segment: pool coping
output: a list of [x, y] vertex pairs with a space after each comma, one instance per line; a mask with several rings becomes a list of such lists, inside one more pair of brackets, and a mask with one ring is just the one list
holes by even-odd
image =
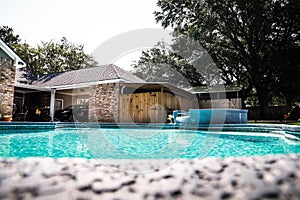
[[139, 169], [143, 165], [143, 160], [132, 162], [122, 166], [122, 168], [118, 165], [111, 167], [98, 160], [74, 159], [62, 158], [58, 159], [46, 158], [0, 159], [0, 179], [1, 183], [0, 192], [0, 198], [7, 199], [100, 199], [219, 199], [300, 199], [300, 154], [291, 154], [289, 155], [274, 155], [245, 157], [211, 158], [195, 159], [191, 160], [181, 159], [163, 168], [155, 169], [151, 172], [144, 173], [142, 172], [135, 173], [129, 172]]
[[284, 131], [296, 135], [300, 136], [300, 126], [295, 125], [277, 124], [201, 124], [197, 125], [191, 124], [145, 124], [141, 123], [137, 124], [121, 123], [100, 123], [72, 122], [74, 123], [66, 122], [0, 122], [0, 132], [1, 130], [16, 132], [24, 130], [30, 130], [37, 131], [46, 130], [50, 130], [58, 128], [121, 128], [128, 129], [132, 128], [153, 129], [180, 129], [193, 130], [216, 131], [228, 131], [251, 132], [261, 132]]

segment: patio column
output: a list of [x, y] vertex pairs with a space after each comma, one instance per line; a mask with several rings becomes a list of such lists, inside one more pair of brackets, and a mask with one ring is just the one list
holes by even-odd
[[55, 95], [56, 89], [51, 89], [50, 105], [50, 113], [51, 121], [54, 121], [54, 111], [55, 99]]

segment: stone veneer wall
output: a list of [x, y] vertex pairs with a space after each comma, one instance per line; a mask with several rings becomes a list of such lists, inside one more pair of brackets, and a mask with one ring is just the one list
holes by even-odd
[[93, 86], [90, 87], [89, 111], [89, 121], [104, 122], [118, 122], [119, 116], [119, 108], [118, 110], [119, 104], [119, 88], [117, 84], [115, 83], [109, 83], [107, 84], [101, 84]]
[[13, 109], [14, 91], [15, 71], [15, 66], [13, 66], [13, 62], [11, 59], [3, 58], [0, 57], [0, 113], [10, 115], [12, 115]]

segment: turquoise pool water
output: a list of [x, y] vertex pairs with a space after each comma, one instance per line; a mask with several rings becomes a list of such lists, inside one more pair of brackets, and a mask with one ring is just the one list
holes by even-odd
[[0, 157], [15, 157], [19, 158], [30, 157], [50, 157], [54, 158], [67, 157], [122, 159], [156, 159], [193, 158], [210, 156], [215, 157], [245, 156], [256, 155], [277, 154], [300, 153], [300, 142], [288, 140], [278, 134], [262, 133], [247, 133], [247, 135], [241, 132], [213, 133], [203, 131], [172, 129], [167, 130], [145, 129], [95, 129], [97, 128], [85, 129], [62, 128], [41, 132], [34, 132], [4, 133], [0, 134]]

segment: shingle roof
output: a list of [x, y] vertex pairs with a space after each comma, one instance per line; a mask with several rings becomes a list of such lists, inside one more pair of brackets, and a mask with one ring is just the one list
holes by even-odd
[[190, 92], [195, 93], [202, 93], [219, 92], [236, 92], [241, 90], [241, 87], [233, 85], [224, 85], [220, 84], [222, 85], [207, 86], [201, 86], [195, 87], [190, 90]]
[[51, 87], [55, 86], [70, 85], [82, 83], [86, 83], [102, 81], [111, 80], [122, 79], [129, 82], [137, 83], [141, 83], [145, 82], [145, 81], [122, 69], [112, 64], [108, 65], [105, 65], [94, 67], [68, 71], [64, 72], [56, 73], [51, 74], [40, 77], [35, 80], [31, 77], [30, 81], [23, 76], [29, 76], [25, 72], [17, 74], [16, 79], [19, 84], [27, 80], [27, 84], [38, 86], [47, 87], [51, 86]]

